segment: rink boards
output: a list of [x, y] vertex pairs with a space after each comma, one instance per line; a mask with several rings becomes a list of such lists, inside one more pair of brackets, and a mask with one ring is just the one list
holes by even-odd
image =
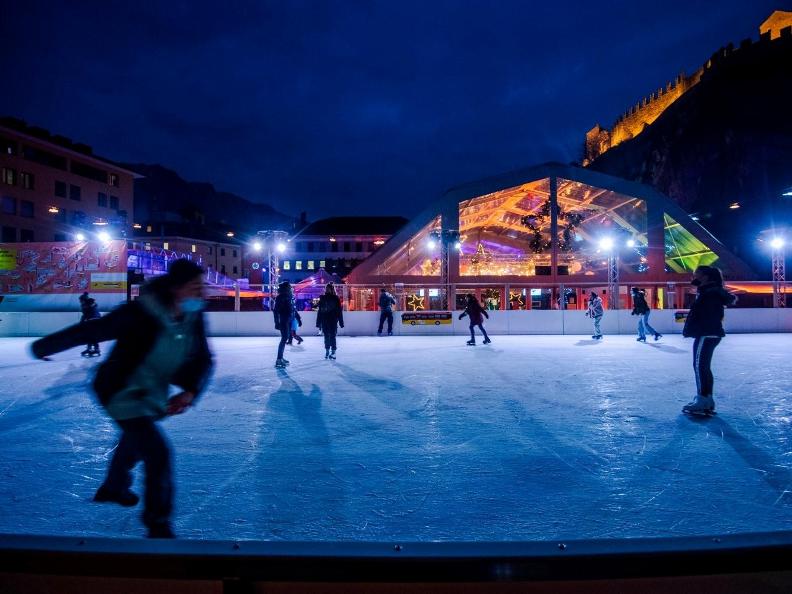
[[[490, 311], [484, 324], [488, 332], [494, 335], [585, 335], [593, 332], [593, 322], [581, 311], [531, 310], [527, 311]], [[79, 312], [0, 312], [0, 336], [41, 336], [78, 322], [80, 318]], [[206, 314], [208, 333], [212, 336], [277, 336], [271, 312], [211, 312]], [[758, 309], [745, 308], [727, 310], [724, 325], [727, 333], [792, 332], [792, 309]], [[468, 318], [459, 321], [456, 311], [448, 324], [416, 324], [402, 323], [402, 313], [409, 316], [409, 312], [394, 312], [393, 335], [468, 335]], [[339, 336], [376, 336], [380, 312], [344, 312], [345, 327], [339, 330]], [[601, 323], [603, 334], [635, 334], [639, 317], [630, 315], [630, 310], [606, 311]], [[650, 323], [661, 334], [681, 334], [684, 316], [676, 315], [685, 310], [656, 310], [651, 313]], [[301, 312], [303, 323], [300, 334], [315, 335], [316, 312]]]

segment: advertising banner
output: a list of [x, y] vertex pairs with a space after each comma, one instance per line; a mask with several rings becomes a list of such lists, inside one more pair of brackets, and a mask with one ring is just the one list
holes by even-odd
[[444, 311], [421, 311], [417, 312], [406, 312], [401, 314], [402, 324], [411, 326], [422, 325], [436, 326], [452, 324], [452, 312]]

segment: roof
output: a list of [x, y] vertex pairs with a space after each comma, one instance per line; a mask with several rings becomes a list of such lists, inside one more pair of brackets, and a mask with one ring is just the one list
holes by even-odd
[[308, 235], [392, 235], [398, 231], [409, 221], [405, 218], [400, 216], [351, 216], [347, 217], [334, 217], [318, 220], [310, 224], [297, 234], [297, 236]]

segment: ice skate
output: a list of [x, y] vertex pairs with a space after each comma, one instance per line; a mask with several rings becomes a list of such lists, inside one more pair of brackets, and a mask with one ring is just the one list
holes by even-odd
[[96, 492], [92, 501], [102, 503], [107, 502], [116, 503], [125, 507], [131, 507], [136, 505], [139, 501], [139, 496], [130, 490], [128, 489], [118, 492], [111, 491], [103, 484]]
[[602, 335], [592, 335], [592, 339], [598, 340], [602, 339]]
[[465, 343], [470, 346], [475, 346], [476, 344], [475, 340], [470, 340]]
[[492, 342], [491, 339], [487, 338], [485, 338], [483, 342], [483, 344], [490, 344]]
[[330, 349], [326, 349], [325, 358], [325, 359], [329, 359], [330, 355]]
[[638, 337], [636, 340], [636, 341], [641, 342], [646, 342], [646, 337]]
[[92, 352], [90, 348], [86, 348], [85, 350], [81, 352], [81, 356], [86, 357], [90, 357]]
[[712, 396], [705, 396], [697, 395], [693, 401], [683, 407], [682, 412], [686, 414], [702, 416], [710, 416], [715, 414], [715, 404]]
[[287, 364], [284, 359], [278, 359], [275, 364], [275, 368], [283, 369], [284, 368], [288, 365]]
[[171, 539], [175, 539], [176, 537], [169, 523], [162, 523], [158, 524], [152, 524], [149, 528], [147, 538]]
[[89, 352], [89, 356], [93, 357], [96, 356], [96, 357], [101, 356], [101, 353], [99, 349], [98, 348]]
[[336, 359], [336, 350], [334, 347], [329, 354], [329, 359], [334, 360]]
[[654, 338], [655, 341], [658, 341], [663, 335], [659, 333], [655, 333]]
[[388, 336], [393, 336], [393, 332], [391, 331], [389, 331], [388, 334]]

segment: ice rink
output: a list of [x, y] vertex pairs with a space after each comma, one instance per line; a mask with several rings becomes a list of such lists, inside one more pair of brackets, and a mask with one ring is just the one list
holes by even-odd
[[[217, 365], [211, 385], [195, 408], [162, 424], [175, 450], [176, 504], [173, 527], [181, 538], [202, 539], [389, 541], [488, 541], [703, 535], [792, 529], [792, 341], [787, 333], [729, 335], [716, 350], [713, 365], [718, 416], [707, 419], [687, 418], [679, 410], [695, 393], [690, 340], [675, 335], [642, 345], [632, 336], [607, 336], [600, 343], [583, 336], [494, 336], [491, 346], [466, 347], [464, 337], [339, 337], [338, 361], [325, 361], [320, 337], [308, 336], [303, 346], [286, 349], [291, 365], [285, 372], [274, 370], [276, 338], [212, 338]], [[89, 501], [103, 478], [117, 432], [87, 389], [96, 360], [82, 359], [78, 348], [55, 356], [53, 361], [34, 361], [26, 351], [31, 338], [0, 338], [0, 529], [1, 533], [141, 537], [140, 510]], [[133, 489], [141, 493], [140, 466]]]

